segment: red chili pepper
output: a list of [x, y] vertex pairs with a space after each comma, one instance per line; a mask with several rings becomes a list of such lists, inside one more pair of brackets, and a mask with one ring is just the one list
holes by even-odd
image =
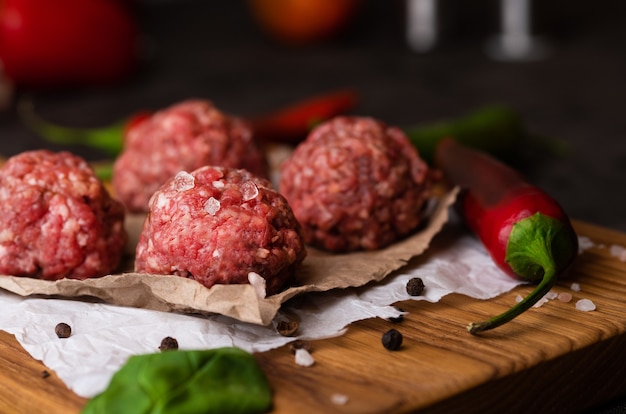
[[138, 111], [125, 120], [122, 124], [123, 125], [122, 130], [120, 133], [121, 136], [124, 137], [128, 134], [129, 131], [145, 121], [152, 116], [153, 112], [149, 111]]
[[138, 29], [130, 10], [121, 0], [2, 0], [0, 4], [0, 58], [5, 76], [15, 84], [33, 87], [56, 87], [108, 83], [122, 78], [132, 70], [137, 60], [137, 47]]
[[[281, 142], [294, 143], [304, 138], [310, 129], [315, 123], [346, 112], [356, 104], [357, 97], [356, 92], [348, 90], [342, 90], [337, 92], [329, 93], [300, 101], [264, 116], [252, 117], [248, 119], [254, 131], [257, 140], [267, 142]], [[122, 151], [124, 137], [130, 128], [149, 117], [152, 113], [146, 111], [138, 112], [122, 121], [109, 126], [98, 128], [71, 128], [53, 124], [46, 121], [37, 115], [31, 101], [24, 99], [18, 104], [18, 111], [25, 125], [37, 132], [42, 138], [57, 144], [85, 145], [105, 150], [109, 155], [116, 156]]]
[[532, 306], [546, 294], [569, 267], [578, 253], [578, 239], [568, 217], [560, 205], [544, 191], [528, 182], [515, 170], [480, 151], [463, 146], [451, 138], [446, 138], [437, 145], [435, 162], [450, 182], [461, 187], [462, 193], [460, 200], [461, 213], [466, 223], [482, 242], [497, 266], [508, 274], [526, 281], [538, 283], [537, 287], [520, 302], [507, 311], [483, 322], [470, 324], [467, 329], [472, 334], [495, 328], [513, 319]]
[[286, 107], [265, 115], [250, 118], [247, 120], [251, 123], [257, 139], [266, 142], [280, 142], [294, 144], [304, 139], [312, 127], [318, 123], [338, 115], [347, 113], [357, 105], [358, 96], [355, 90], [346, 89], [319, 95], [294, 103]]

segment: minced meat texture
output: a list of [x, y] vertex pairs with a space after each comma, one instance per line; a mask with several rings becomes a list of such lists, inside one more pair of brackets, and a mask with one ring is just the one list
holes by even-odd
[[164, 182], [181, 170], [190, 171], [206, 165], [211, 165], [245, 169], [261, 177], [267, 177], [267, 162], [264, 154], [254, 141], [251, 127], [240, 118], [225, 114], [216, 108], [211, 102], [203, 100], [187, 100], [159, 111], [130, 129], [126, 134], [124, 150], [114, 164], [112, 184], [115, 193], [130, 212], [147, 212], [149, 198]]
[[45, 150], [23, 152], [9, 159], [0, 170], [0, 274], [31, 277], [52, 280], [64, 278], [82, 279], [110, 274], [119, 265], [127, 239], [124, 227], [124, 209], [121, 203], [112, 199], [87, 163], [81, 158], [67, 152], [56, 153]]
[[169, 274], [192, 278], [209, 288], [215, 284], [238, 284], [249, 283], [249, 275], [252, 271], [265, 279], [267, 294], [278, 292], [292, 276], [305, 257], [306, 251], [299, 225], [285, 199], [271, 187], [269, 181], [257, 177], [245, 170], [206, 166], [189, 173], [182, 171], [163, 185], [150, 199], [150, 210], [142, 230], [136, 252], [135, 269], [139, 272], [158, 274]]
[[403, 132], [376, 119], [364, 117], [336, 117], [316, 127], [281, 166], [280, 191], [287, 199], [304, 230], [305, 241], [309, 244], [329, 251], [338, 252], [379, 249], [413, 232], [421, 222], [422, 207], [430, 196], [431, 178], [427, 164], [422, 160]]

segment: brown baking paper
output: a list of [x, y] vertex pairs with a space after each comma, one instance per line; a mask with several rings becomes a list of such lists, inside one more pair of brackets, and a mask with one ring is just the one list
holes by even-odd
[[[111, 304], [172, 312], [208, 314], [221, 314], [238, 320], [255, 324], [269, 325], [283, 303], [295, 296], [308, 292], [320, 292], [336, 289], [362, 286], [368, 283], [381, 280], [427, 249], [432, 239], [442, 228], [448, 219], [448, 207], [454, 202], [458, 190], [454, 189], [434, 200], [427, 213], [424, 227], [412, 236], [378, 251], [341, 254], [330, 254], [308, 247], [308, 254], [296, 276], [292, 286], [277, 294], [262, 298], [252, 285], [215, 285], [209, 289], [194, 280], [175, 276], [144, 274], [127, 272], [84, 280], [65, 279], [52, 281], [13, 276], [0, 276], [0, 287], [22, 296], [38, 295], [92, 300], [96, 298]], [[128, 216], [126, 222], [130, 238], [129, 246], [133, 250], [138, 238], [144, 216]]]

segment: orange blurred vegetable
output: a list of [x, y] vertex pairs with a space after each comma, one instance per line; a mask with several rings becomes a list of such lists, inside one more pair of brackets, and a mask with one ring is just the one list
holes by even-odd
[[360, 0], [249, 0], [250, 8], [260, 27], [276, 39], [292, 45], [302, 45], [326, 40], [337, 34], [346, 27], [354, 15], [360, 3]]

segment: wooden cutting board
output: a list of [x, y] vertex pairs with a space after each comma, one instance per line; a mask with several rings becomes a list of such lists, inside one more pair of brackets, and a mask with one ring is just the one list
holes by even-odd
[[[525, 295], [531, 290], [531, 286], [523, 286], [492, 300], [482, 301], [454, 294], [437, 303], [410, 300], [397, 305], [410, 313], [399, 324], [376, 318], [352, 324], [343, 336], [309, 343], [316, 362], [311, 368], [296, 365], [289, 346], [256, 355], [274, 389], [274, 413], [385, 413], [415, 411], [428, 413], [547, 412], [578, 412], [626, 393], [626, 263], [610, 253], [610, 245], [626, 246], [626, 234], [577, 221], [575, 226], [580, 235], [588, 237], [596, 244], [580, 256], [567, 280], [561, 281], [553, 291], [572, 293], [573, 300], [567, 303], [555, 299], [538, 308], [533, 308], [507, 325], [478, 336], [472, 336], [465, 331], [465, 324], [499, 313], [512, 305], [517, 295]], [[87, 400], [74, 395], [52, 372], [25, 352], [12, 335], [0, 331], [0, 413], [78, 413]], [[381, 347], [381, 335], [390, 328], [398, 329], [404, 336], [402, 349], [392, 352]], [[575, 302], [583, 297], [591, 300], [598, 306], [594, 312], [575, 310]], [[580, 292], [571, 291], [573, 282], [580, 284]]]

